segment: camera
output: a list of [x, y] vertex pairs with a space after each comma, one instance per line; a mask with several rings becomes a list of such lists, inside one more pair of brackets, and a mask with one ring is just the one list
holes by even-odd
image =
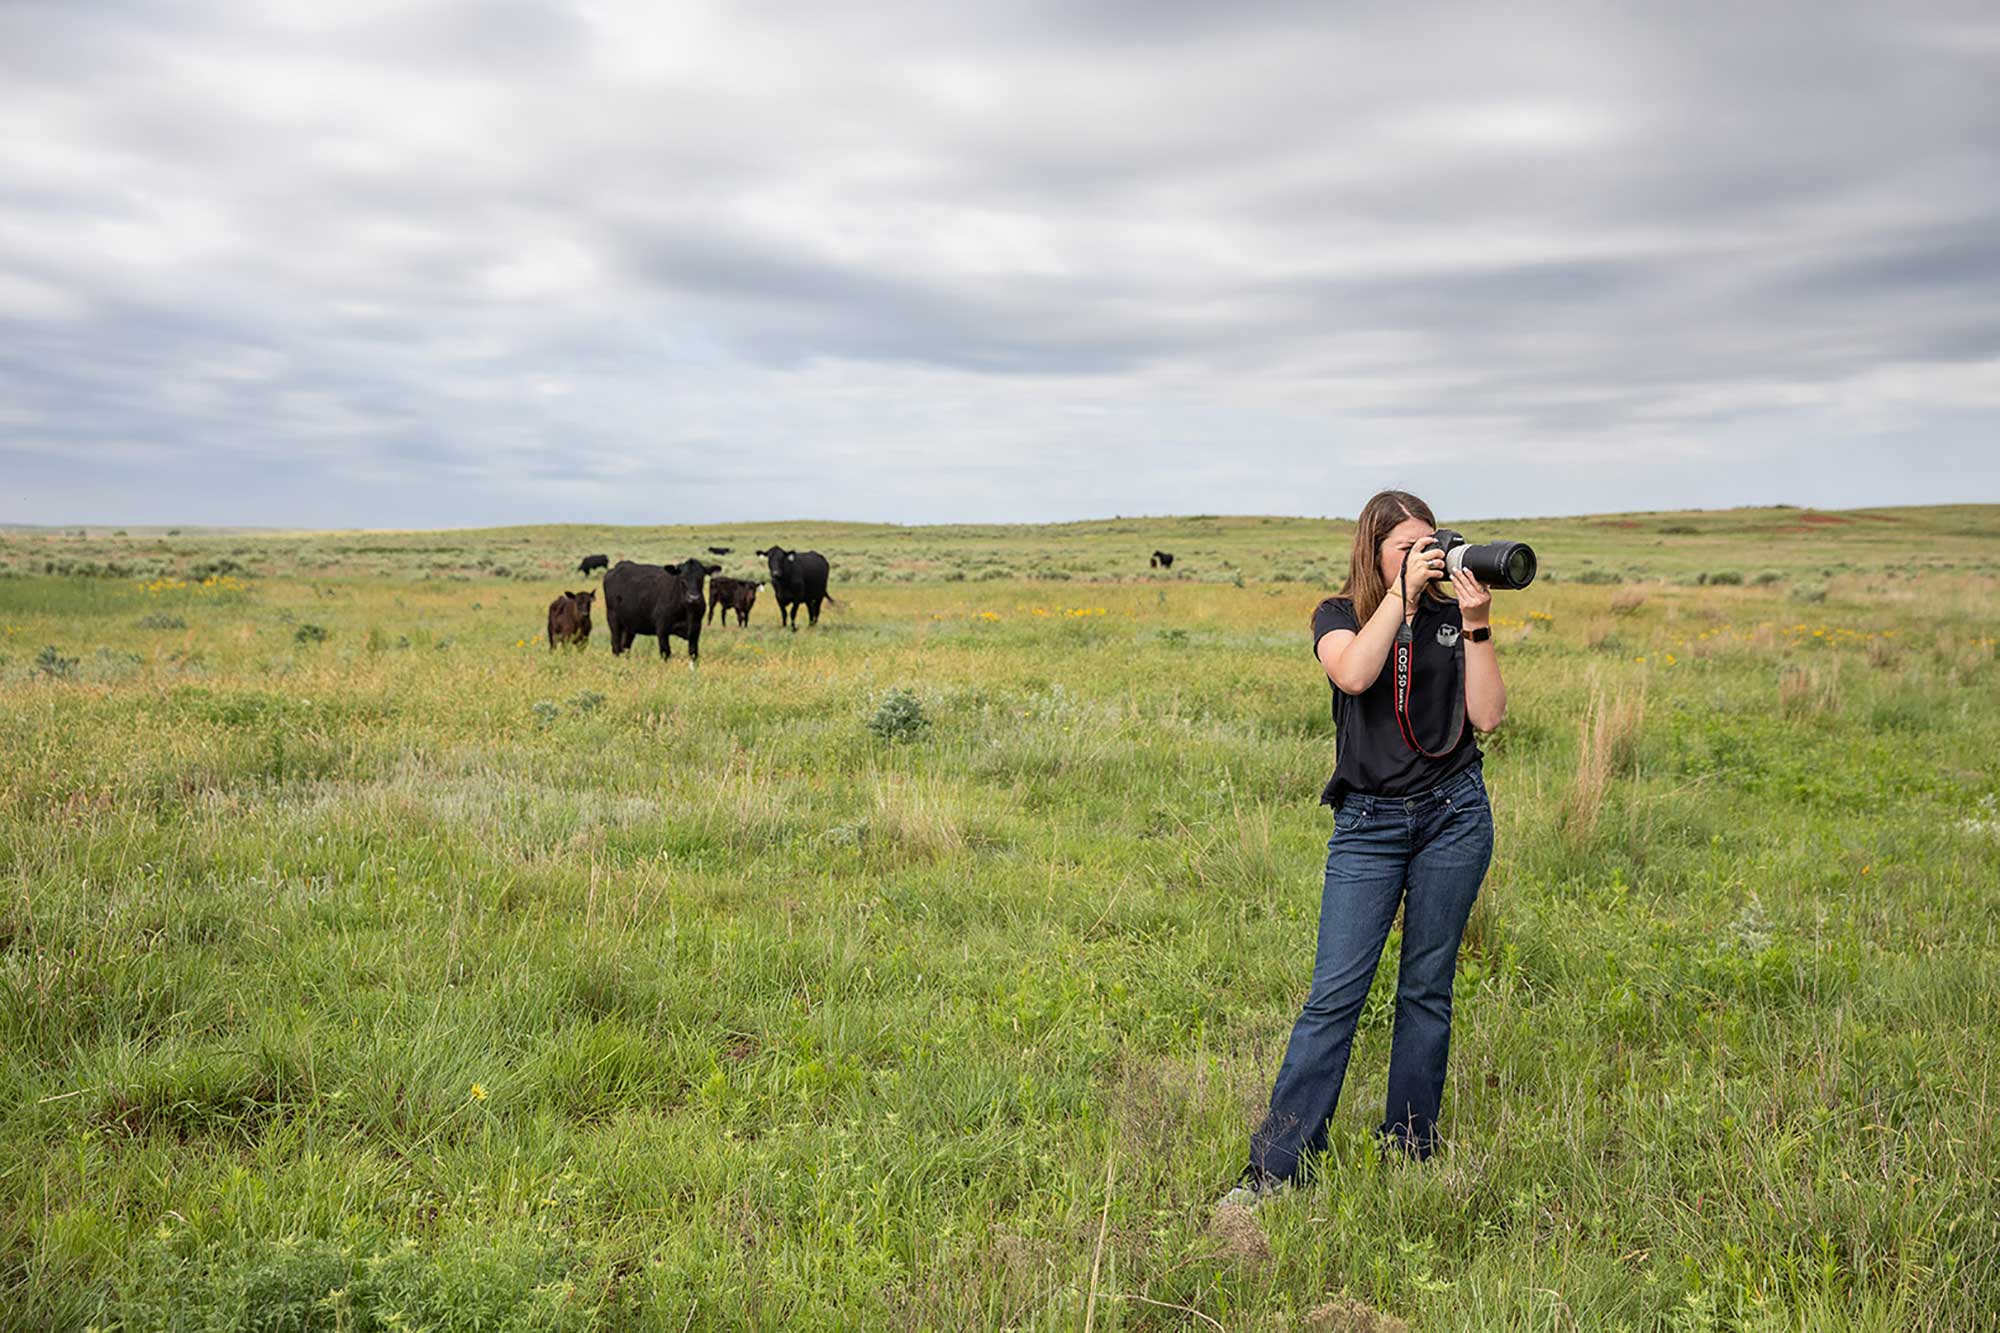
[[1433, 540], [1438, 548], [1444, 552], [1446, 578], [1464, 568], [1487, 587], [1515, 590], [1527, 588], [1537, 573], [1537, 559], [1531, 547], [1522, 542], [1504, 541], [1470, 544], [1458, 531], [1440, 528], [1434, 533]]

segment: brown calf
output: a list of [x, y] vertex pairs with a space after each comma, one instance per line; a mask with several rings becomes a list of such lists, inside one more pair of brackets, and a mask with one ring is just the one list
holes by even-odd
[[565, 592], [551, 603], [548, 610], [547, 638], [551, 651], [561, 643], [580, 647], [586, 646], [591, 630], [591, 610], [596, 594], [594, 590], [582, 592]]
[[730, 611], [736, 612], [739, 627], [745, 626], [754, 603], [759, 585], [756, 581], [713, 576], [709, 581], [709, 597], [708, 620], [712, 624], [717, 608], [723, 609], [725, 625]]

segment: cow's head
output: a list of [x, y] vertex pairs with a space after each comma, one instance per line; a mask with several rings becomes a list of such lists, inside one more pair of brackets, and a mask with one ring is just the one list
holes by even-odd
[[778, 546], [774, 545], [764, 550], [760, 550], [757, 554], [766, 557], [771, 574], [774, 579], [782, 577], [788, 568], [796, 564], [796, 552], [788, 551]]
[[678, 576], [682, 594], [682, 604], [698, 611], [705, 605], [703, 594], [703, 581], [711, 568], [698, 558], [689, 558], [678, 565], [668, 567], [668, 572]]
[[590, 612], [596, 594], [594, 590], [566, 594], [579, 609], [586, 615]]

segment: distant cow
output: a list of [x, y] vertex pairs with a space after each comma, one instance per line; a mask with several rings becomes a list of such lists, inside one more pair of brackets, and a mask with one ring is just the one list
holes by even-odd
[[602, 554], [593, 554], [583, 558], [578, 567], [578, 573], [587, 574], [595, 570], [604, 569], [609, 566], [608, 556]]
[[827, 591], [829, 564], [819, 552], [788, 551], [775, 545], [755, 552], [767, 559], [774, 596], [780, 608], [781, 622], [787, 624], [795, 632], [798, 605], [805, 604], [809, 612], [809, 625], [817, 625], [822, 601], [838, 603]]
[[622, 560], [604, 576], [603, 588], [614, 656], [629, 650], [636, 636], [643, 634], [657, 637], [662, 658], [671, 658], [669, 636], [676, 633], [686, 640], [691, 661], [698, 659], [698, 645], [704, 614], [703, 579], [720, 568], [691, 558], [676, 566], [666, 567]]
[[729, 554], [733, 552], [733, 548], [717, 546], [709, 546], [707, 549], [709, 553], [721, 556]]
[[1149, 567], [1171, 569], [1175, 558], [1173, 554], [1157, 550], [1152, 553]]
[[551, 651], [562, 643], [584, 648], [592, 631], [591, 610], [596, 594], [595, 590], [580, 592], [564, 592], [548, 606], [547, 639]]
[[710, 580], [708, 600], [708, 623], [713, 623], [716, 611], [721, 608], [725, 625], [730, 611], [736, 612], [739, 627], [746, 626], [760, 584], [756, 581], [717, 576]]

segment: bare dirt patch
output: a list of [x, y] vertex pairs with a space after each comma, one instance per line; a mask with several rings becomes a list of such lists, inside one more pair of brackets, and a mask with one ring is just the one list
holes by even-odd
[[1226, 1257], [1244, 1262], [1261, 1262], [1269, 1257], [1270, 1249], [1268, 1238], [1250, 1209], [1235, 1205], [1218, 1205], [1212, 1213], [1208, 1229], [1210, 1236], [1219, 1242]]
[[1307, 1312], [1296, 1325], [1281, 1320], [1279, 1327], [1287, 1333], [1407, 1333], [1408, 1325], [1404, 1320], [1376, 1310], [1362, 1302], [1348, 1297], [1337, 1297]]

